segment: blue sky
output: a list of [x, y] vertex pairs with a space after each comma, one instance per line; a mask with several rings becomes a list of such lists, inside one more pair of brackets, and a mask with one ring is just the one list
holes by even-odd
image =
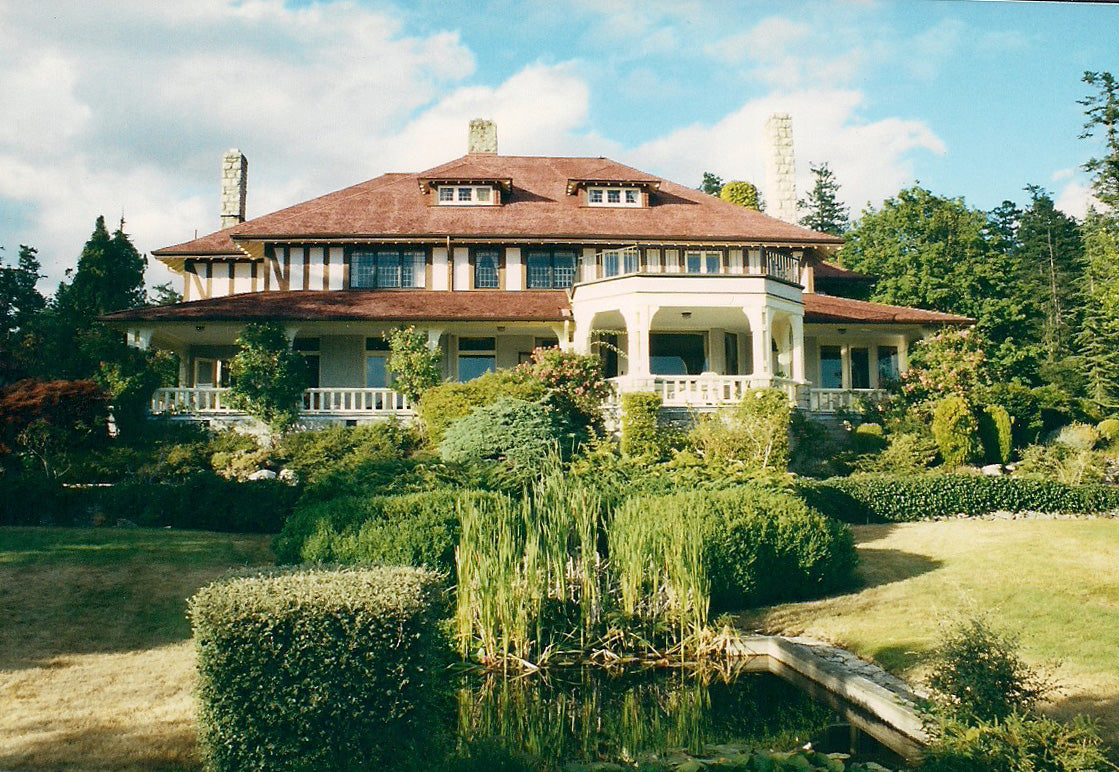
[[136, 245], [144, 252], [217, 229], [219, 160], [226, 149], [237, 146], [250, 158], [249, 213], [251, 217], [390, 171], [418, 171], [464, 153], [467, 121], [474, 116], [496, 119], [501, 153], [535, 155], [605, 155], [684, 184], [698, 185], [703, 171], [764, 183], [763, 121], [774, 110], [793, 114], [800, 191], [810, 182], [809, 162], [830, 162], [854, 215], [915, 182], [987, 210], [1034, 182], [1050, 189], [1063, 209], [1080, 216], [1088, 204], [1087, 181], [1077, 167], [1100, 147], [1079, 137], [1084, 70], [1119, 70], [1119, 8], [1107, 4], [856, 0], [840, 2], [533, 0], [441, 0], [344, 2], [101, 0], [0, 0], [0, 244], [9, 263], [21, 242], [38, 247], [52, 284], [74, 263], [98, 213], [115, 222], [123, 212]]

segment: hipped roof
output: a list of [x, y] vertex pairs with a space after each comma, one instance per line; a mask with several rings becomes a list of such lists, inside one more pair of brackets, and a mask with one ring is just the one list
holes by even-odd
[[[417, 174], [391, 173], [188, 242], [152, 252], [159, 257], [244, 255], [237, 242], [311, 239], [474, 238], [620, 240], [735, 242], [840, 246], [841, 238], [815, 232], [659, 178], [605, 158], [580, 158], [468, 155]], [[512, 186], [500, 206], [437, 206], [419, 191], [422, 180], [453, 179], [512, 180]], [[580, 196], [567, 193], [571, 182], [582, 180], [658, 184], [647, 208], [582, 206]]]

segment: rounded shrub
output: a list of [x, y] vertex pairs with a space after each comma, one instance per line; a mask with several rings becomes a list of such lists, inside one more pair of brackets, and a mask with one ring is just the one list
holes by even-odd
[[545, 387], [541, 382], [507, 370], [498, 370], [464, 383], [447, 383], [431, 388], [424, 392], [416, 408], [429, 442], [436, 448], [441, 444], [444, 433], [452, 423], [467, 416], [476, 408], [492, 404], [504, 396], [531, 402], [541, 400], [545, 394]]
[[992, 404], [985, 406], [978, 416], [978, 428], [985, 459], [988, 463], [996, 463], [1004, 465], [1009, 463], [1013, 444], [1012, 427], [1012, 421], [1009, 412], [1001, 406]]
[[967, 401], [961, 397], [952, 395], [940, 400], [935, 406], [932, 424], [933, 435], [945, 464], [950, 467], [962, 466], [978, 454], [978, 424]]
[[1092, 450], [1099, 443], [1101, 436], [1095, 427], [1082, 423], [1072, 423], [1060, 429], [1053, 441], [1074, 450]]
[[1115, 418], [1106, 418], [1096, 425], [1096, 429], [1101, 439], [1108, 444], [1114, 444], [1119, 442], [1119, 419]]
[[439, 575], [416, 568], [377, 568], [368, 570], [287, 572], [238, 578], [208, 585], [190, 599], [188, 606], [197, 654], [200, 744], [212, 770], [347, 770], [376, 768], [394, 762], [417, 747], [438, 748], [441, 691], [431, 688], [449, 651], [438, 624], [446, 612], [444, 587]]
[[882, 425], [875, 423], [863, 423], [856, 427], [851, 438], [854, 449], [859, 453], [868, 453], [880, 451], [887, 445]]
[[658, 393], [634, 392], [621, 395], [621, 450], [624, 455], [632, 458], [641, 457], [658, 458], [661, 453], [658, 432], [658, 416], [662, 401]]
[[446, 431], [439, 447], [441, 458], [447, 463], [466, 463], [479, 460], [500, 460], [516, 471], [537, 468], [548, 455], [557, 451], [565, 454], [570, 452], [577, 441], [570, 425], [557, 412], [542, 404], [504, 397], [490, 405], [477, 408], [469, 415], [453, 423]]

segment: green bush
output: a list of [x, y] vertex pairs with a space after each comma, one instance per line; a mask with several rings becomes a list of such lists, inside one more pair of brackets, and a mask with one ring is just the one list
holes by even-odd
[[984, 618], [973, 617], [957, 623], [946, 630], [932, 655], [928, 685], [933, 694], [937, 711], [941, 716], [970, 723], [1005, 719], [1013, 713], [1029, 711], [1049, 688], [1038, 673], [1019, 657], [1017, 636], [994, 630]]
[[161, 527], [241, 533], [278, 533], [293, 509], [298, 492], [290, 486], [275, 480], [241, 482], [225, 479], [213, 473], [200, 473], [173, 482], [156, 483], [140, 480], [131, 480], [104, 486], [67, 487], [41, 477], [0, 478], [0, 525], [83, 525], [104, 523], [111, 525], [121, 520], [143, 527]]
[[957, 516], [981, 516], [997, 511], [1024, 512], [1098, 513], [1119, 510], [1119, 488], [1103, 485], [1069, 485], [1049, 480], [945, 474], [928, 474], [923, 476], [901, 475], [861, 475], [817, 481], [800, 481], [796, 491], [812, 507], [831, 517], [850, 523], [879, 522], [907, 522]]
[[934, 440], [926, 434], [914, 432], [899, 432], [890, 434], [885, 448], [879, 454], [858, 459], [856, 466], [860, 472], [877, 472], [890, 474], [913, 473], [923, 472], [935, 463], [938, 453], [938, 449]]
[[519, 473], [530, 472], [541, 465], [545, 458], [558, 450], [563, 455], [569, 454], [581, 439], [574, 434], [573, 427], [557, 412], [544, 405], [505, 397], [489, 405], [477, 408], [468, 416], [458, 420], [447, 429], [439, 447], [441, 458], [449, 463], [465, 463], [481, 460], [503, 461], [510, 470]]
[[981, 722], [976, 725], [953, 721], [942, 724], [937, 731], [937, 740], [929, 746], [918, 772], [1071, 772], [1107, 772], [1116, 769], [1107, 759], [1104, 746], [1094, 725], [1081, 716], [1066, 724], [1044, 717], [1013, 714], [1001, 721]]
[[293, 551], [304, 562], [370, 565], [409, 565], [447, 572], [454, 571], [455, 551], [461, 531], [458, 509], [464, 502], [493, 497], [498, 494], [468, 491], [435, 491], [408, 495], [368, 498], [348, 498], [302, 508], [293, 520], [306, 535], [298, 544], [291, 538], [295, 528], [284, 531], [288, 541], [281, 542], [284, 562], [291, 562]]
[[882, 425], [875, 423], [863, 423], [856, 427], [851, 438], [854, 449], [859, 453], [870, 453], [881, 451], [887, 445]]
[[[821, 516], [792, 495], [755, 486], [746, 485], [717, 491], [701, 491], [676, 495], [639, 497], [626, 503], [632, 519], [645, 519], [651, 524], [694, 518], [702, 535], [703, 565], [709, 585], [712, 613], [789, 600], [804, 600], [849, 586], [858, 560], [850, 530], [843, 524]], [[637, 522], [624, 524], [632, 528], [645, 527]], [[619, 513], [618, 524], [625, 522]]]
[[431, 688], [448, 651], [438, 623], [445, 613], [444, 592], [439, 575], [413, 568], [379, 568], [356, 571], [310, 571], [238, 578], [205, 586], [188, 602], [198, 661], [199, 739], [211, 770], [355, 770], [393, 762], [418, 746], [438, 755], [437, 719], [439, 691]]
[[1081, 423], [1073, 423], [1061, 428], [1054, 440], [1056, 444], [1062, 445], [1074, 451], [1089, 451], [1095, 448], [1100, 440], [1100, 434], [1094, 427]]
[[1101, 421], [1096, 427], [1097, 432], [1103, 441], [1112, 445], [1119, 443], [1119, 419], [1115, 418], [1108, 418]]
[[237, 340], [239, 351], [230, 362], [231, 383], [230, 400], [232, 405], [244, 410], [277, 432], [290, 428], [298, 418], [303, 390], [309, 386], [306, 365], [302, 356], [293, 350], [282, 324], [278, 322], [261, 322], [247, 324]]
[[318, 430], [293, 432], [285, 436], [277, 447], [276, 456], [302, 481], [313, 483], [336, 471], [354, 469], [366, 464], [403, 460], [418, 444], [418, 440], [411, 429], [395, 421], [388, 421], [353, 427], [336, 426]]
[[938, 402], [934, 410], [932, 426], [933, 435], [945, 464], [950, 467], [961, 466], [976, 456], [979, 449], [977, 443], [978, 425], [969, 405], [966, 400], [958, 396], [948, 396]]
[[728, 413], [716, 414], [697, 422], [690, 435], [693, 444], [703, 457], [716, 462], [737, 461], [752, 469], [787, 471], [789, 456], [789, 430], [791, 409], [787, 395], [779, 389], [750, 389], [736, 407]]
[[1039, 441], [1045, 427], [1042, 416], [1041, 405], [1038, 397], [1031, 389], [1016, 383], [997, 383], [987, 387], [980, 395], [980, 403], [1002, 405], [1011, 416], [1012, 443], [1014, 448], [1021, 448]]
[[427, 390], [422, 396], [416, 408], [429, 441], [434, 448], [440, 445], [445, 431], [454, 422], [469, 415], [473, 409], [493, 403], [504, 396], [527, 401], [538, 401], [544, 397], [545, 389], [541, 382], [523, 377], [508, 370], [500, 370], [464, 383], [446, 383]]
[[1012, 423], [1009, 412], [1000, 405], [991, 404], [984, 407], [978, 417], [978, 427], [985, 460], [989, 463], [996, 463], [1004, 465], [1009, 463], [1013, 444]]
[[655, 460], [661, 456], [661, 449], [659, 439], [659, 412], [662, 400], [657, 393], [634, 392], [621, 395], [621, 450], [623, 455], [630, 458], [645, 457]]

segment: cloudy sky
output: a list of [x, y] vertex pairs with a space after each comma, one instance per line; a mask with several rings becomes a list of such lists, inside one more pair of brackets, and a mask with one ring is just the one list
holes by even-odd
[[[1084, 213], [1087, 181], [1077, 167], [1100, 147], [1080, 138], [1084, 70], [1119, 72], [1119, 5], [1031, 2], [716, 0], [395, 0], [0, 0], [0, 247], [0, 259], [12, 263], [20, 243], [38, 247], [51, 288], [77, 257], [98, 213], [115, 225], [122, 215], [137, 247], [145, 252], [217, 230], [220, 156], [234, 146], [250, 157], [248, 216], [255, 216], [391, 171], [419, 171], [463, 154], [470, 117], [496, 119], [502, 154], [606, 156], [695, 187], [706, 169], [731, 179], [764, 180], [763, 121], [775, 110], [793, 114], [800, 191], [810, 180], [809, 163], [829, 162], [855, 215], [915, 182], [987, 210], [1007, 198], [1023, 201], [1025, 184], [1045, 185], [1070, 214]], [[149, 273], [152, 284], [170, 277], [157, 263]]]

